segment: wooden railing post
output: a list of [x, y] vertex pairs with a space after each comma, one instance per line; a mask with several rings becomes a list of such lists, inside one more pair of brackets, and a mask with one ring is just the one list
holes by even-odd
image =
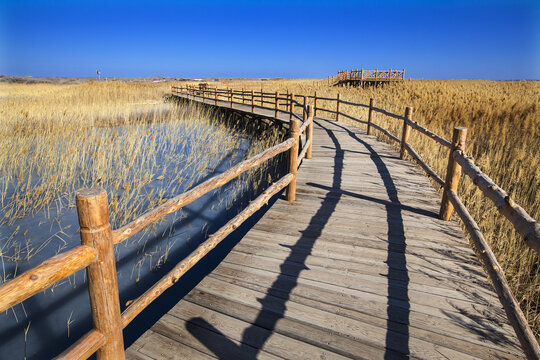
[[339, 121], [340, 109], [340, 93], [337, 94], [336, 105], [336, 121]]
[[243, 87], [242, 90], [242, 103], [245, 104], [245, 87]]
[[405, 119], [403, 121], [403, 125], [401, 142], [400, 155], [400, 159], [405, 159], [406, 151], [405, 145], [408, 141], [408, 140], [410, 133], [410, 127], [406, 119], [411, 120], [412, 120], [412, 116], [413, 108], [411, 107], [406, 107], [405, 115]]
[[370, 101], [368, 115], [367, 134], [367, 135], [371, 135], [372, 133], [372, 129], [371, 125], [372, 121], [372, 117], [374, 102], [374, 98], [370, 98]]
[[218, 89], [217, 87], [214, 89], [215, 93], [215, 104], [217, 107], [218, 103]]
[[290, 137], [296, 140], [294, 144], [289, 151], [289, 173], [293, 174], [294, 177], [287, 187], [286, 196], [287, 201], [292, 202], [295, 200], [296, 186], [296, 181], [298, 162], [299, 136], [300, 124], [300, 120], [296, 119], [291, 119], [290, 124]]
[[[312, 157], [313, 136], [313, 126], [314, 122], [313, 121], [308, 125], [306, 133], [306, 142], [309, 141], [309, 146], [306, 152], [306, 159], [311, 159]], [[308, 119], [314, 117], [314, 110], [313, 106], [309, 105], [308, 106]]]
[[278, 101], [279, 93], [277, 92], [275, 92], [275, 116], [273, 117], [278, 118], [279, 118], [279, 99]]
[[231, 110], [233, 107], [233, 90], [231, 89], [229, 89], [230, 105]]
[[294, 108], [294, 94], [291, 93], [290, 96], [290, 120], [294, 119], [293, 118]]
[[261, 107], [265, 106], [264, 105], [264, 98], [263, 93], [263, 89], [261, 86]]
[[202, 99], [204, 103], [205, 101], [206, 90], [204, 89], [202, 89]]
[[114, 253], [111, 229], [109, 221], [108, 203], [106, 191], [100, 188], [89, 188], [76, 191], [76, 198], [77, 210], [80, 227], [81, 244], [95, 248], [99, 254], [98, 259], [87, 267], [88, 285], [92, 316], [95, 329], [105, 336], [106, 342], [97, 352], [97, 359], [124, 359], [124, 349], [117, 279]]
[[254, 113], [254, 92], [255, 91], [251, 90], [251, 112]]
[[458, 186], [461, 173], [461, 166], [454, 160], [453, 156], [454, 150], [464, 150], [466, 141], [467, 129], [464, 127], [455, 127], [453, 132], [452, 145], [450, 151], [445, 182], [443, 190], [440, 213], [440, 218], [444, 220], [449, 220], [453, 212], [453, 206], [449, 200], [447, 195], [447, 191], [452, 190], [457, 191]]
[[317, 116], [317, 93], [315, 90], [314, 97], [314, 116]]

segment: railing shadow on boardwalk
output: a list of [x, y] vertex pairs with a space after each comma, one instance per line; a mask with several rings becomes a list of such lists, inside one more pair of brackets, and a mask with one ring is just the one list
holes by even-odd
[[[333, 125], [339, 127], [352, 138], [363, 145], [368, 151], [354, 152], [369, 155], [376, 166], [385, 186], [389, 200], [377, 198], [353, 192], [341, 191], [344, 195], [378, 203], [385, 206], [386, 210], [388, 226], [388, 256], [386, 262], [388, 266], [388, 300], [387, 315], [386, 358], [392, 358], [392, 354], [388, 353], [389, 348], [404, 353], [409, 350], [408, 345], [401, 343], [401, 336], [393, 332], [397, 332], [409, 337], [409, 308], [406, 312], [402, 307], [394, 305], [392, 299], [408, 300], [407, 284], [409, 280], [407, 276], [406, 245], [402, 215], [402, 210], [431, 218], [438, 218], [438, 214], [428, 210], [402, 204], [397, 197], [398, 192], [396, 187], [388, 172], [387, 166], [381, 158], [396, 158], [391, 156], [377, 154], [370, 145], [361, 139], [353, 132], [333, 121]], [[489, 317], [490, 321], [483, 320], [475, 316], [469, 311], [453, 304], [454, 311], [479, 325], [471, 329], [480, 336], [495, 342], [503, 343], [513, 347], [517, 345], [500, 329], [503, 312], [485, 313], [484, 315]], [[464, 255], [454, 254], [449, 254], [443, 250], [434, 249], [434, 251], [456, 260], [455, 264], [459, 264], [465, 274], [480, 276], [481, 272], [468, 266], [471, 260], [463, 259]], [[485, 304], [489, 302], [480, 294], [461, 289], [461, 293], [475, 303]], [[470, 329], [472, 327], [467, 323], [463, 323], [463, 319], [449, 311], [442, 311], [444, 315]], [[435, 261], [423, 256], [423, 260], [436, 267], [441, 266]], [[330, 188], [319, 184], [307, 183], [307, 185], [326, 190]], [[423, 272], [427, 277], [438, 278], [430, 272]], [[489, 283], [476, 284], [489, 289]], [[440, 230], [448, 235], [454, 235], [441, 228]], [[476, 261], [475, 257], [472, 261]]]
[[[255, 359], [274, 329], [277, 322], [285, 316], [286, 304], [294, 288], [303, 269], [310, 270], [304, 263], [311, 252], [304, 249], [312, 249], [316, 241], [322, 234], [322, 230], [335, 210], [343, 194], [348, 194], [341, 189], [345, 150], [341, 146], [334, 132], [322, 124], [337, 125], [336, 123], [318, 119], [315, 124], [325, 130], [335, 146], [334, 167], [332, 187], [324, 187], [318, 184], [308, 183], [309, 186], [323, 188], [327, 191], [319, 208], [295, 245], [290, 246], [290, 254], [280, 266], [280, 273], [264, 297], [260, 301], [262, 308], [252, 325], [243, 332], [241, 344], [237, 345], [207, 321], [200, 317], [188, 319], [186, 329], [220, 359], [228, 359], [231, 353], [242, 354], [244, 359]], [[352, 137], [366, 148], [382, 179], [390, 201], [385, 203], [388, 223], [388, 255], [387, 259], [388, 273], [387, 331], [386, 340], [385, 359], [405, 358], [409, 353], [409, 324], [408, 279], [405, 255], [405, 241], [400, 204], [396, 194], [396, 187], [388, 174], [387, 167], [370, 145], [359, 138], [347, 129], [343, 128]], [[223, 336], [223, 341], [218, 344], [199, 334], [198, 327], [205, 328]], [[289, 262], [302, 263], [303, 267], [296, 267], [294, 271], [286, 269]], [[262, 327], [267, 330], [262, 336], [257, 327]], [[280, 297], [273, 296], [277, 292], [282, 293]], [[250, 339], [250, 345], [246, 344], [246, 339]], [[406, 300], [406, 306], [401, 305]], [[425, 215], [436, 216], [430, 213]]]
[[[382, 181], [389, 200], [384, 204], [386, 212], [388, 229], [388, 243], [386, 264], [388, 268], [387, 279], [387, 322], [385, 346], [385, 359], [391, 359], [396, 358], [396, 352], [405, 356], [409, 356], [409, 316], [410, 308], [408, 292], [409, 277], [407, 271], [407, 264], [405, 255], [406, 247], [406, 240], [404, 234], [404, 226], [403, 222], [401, 204], [397, 195], [397, 189], [389, 173], [387, 166], [381, 158], [369, 144], [358, 137], [356, 133], [336, 123], [331, 123], [342, 129], [353, 139], [364, 146], [369, 153], [369, 157], [376, 167]], [[423, 215], [435, 216], [435, 214], [428, 213]], [[406, 305], [400, 305], [405, 301]], [[374, 198], [369, 201], [376, 201]], [[308, 183], [308, 185], [316, 185]]]
[[[306, 259], [311, 252], [305, 249], [311, 249], [322, 231], [321, 223], [325, 225], [333, 212], [338, 202], [335, 198], [341, 196], [339, 191], [330, 190], [316, 213], [296, 243], [290, 247], [290, 253], [286, 260], [280, 265], [280, 273], [268, 291], [265, 297], [259, 300], [262, 308], [252, 326], [246, 329], [243, 334], [242, 339], [256, 339], [247, 346], [243, 340], [240, 346], [226, 338], [224, 334], [202, 318], [191, 318], [186, 325], [187, 329], [202, 343], [219, 358], [226, 360], [231, 353], [242, 353], [245, 359], [254, 359], [267, 340], [279, 319], [284, 317], [287, 301], [292, 291], [296, 286], [298, 277], [303, 269], [309, 269], [305, 266], [286, 269], [288, 264], [292, 262], [305, 264]], [[341, 176], [343, 169], [343, 160], [342, 151], [336, 137], [331, 131], [327, 130], [328, 134], [336, 146], [336, 153], [341, 156], [334, 156], [334, 165], [333, 188], [338, 189], [341, 185]], [[216, 345], [213, 341], [209, 341], [204, 337], [199, 336], [197, 326], [209, 329], [223, 336], [225, 344]], [[256, 329], [260, 326], [268, 330], [263, 337]], [[279, 298], [272, 295], [278, 291], [283, 295]], [[257, 333], [255, 337], [253, 333]]]

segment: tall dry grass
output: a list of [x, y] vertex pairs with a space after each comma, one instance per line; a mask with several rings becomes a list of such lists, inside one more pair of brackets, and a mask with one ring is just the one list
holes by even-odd
[[[112, 227], [118, 227], [132, 220], [146, 211], [187, 190], [204, 178], [212, 175], [216, 168], [255, 154], [274, 144], [278, 137], [277, 131], [256, 136], [224, 122], [209, 111], [193, 106], [179, 107], [174, 103], [164, 102], [165, 95], [170, 94], [170, 84], [152, 84], [109, 82], [93, 82], [79, 85], [22, 84], [0, 84], [0, 125], [2, 139], [0, 143], [0, 255], [2, 269], [0, 283], [17, 275], [17, 267], [48, 247], [52, 238], [67, 234], [52, 234], [49, 239], [38, 245], [28, 237], [25, 219], [35, 217], [51, 222], [55, 221], [65, 230], [73, 224], [63, 223], [63, 211], [74, 207], [74, 195], [77, 188], [99, 186], [108, 189]], [[243, 179], [255, 188], [264, 181], [265, 171], [261, 168], [250, 171]], [[228, 189], [228, 194], [240, 193], [242, 182], [235, 182], [234, 188]], [[228, 205], [234, 199], [224, 196], [220, 199]]]
[[[473, 156], [480, 167], [535, 219], [540, 219], [540, 98], [540, 82], [508, 81], [503, 82], [470, 80], [408, 80], [387, 85], [383, 87], [355, 88], [329, 87], [326, 80], [285, 80], [230, 82], [218, 84], [238, 89], [289, 92], [297, 94], [313, 95], [316, 90], [318, 97], [335, 98], [338, 92], [343, 100], [366, 104], [374, 97], [376, 106], [398, 114], [403, 114], [407, 106], [414, 107], [413, 120], [451, 141], [454, 126], [464, 126], [468, 128], [467, 153]], [[467, 177], [463, 176], [458, 193], [479, 225], [502, 266], [512, 289], [537, 336], [540, 334], [540, 261], [535, 252], [524, 245], [521, 236], [515, 232], [512, 226], [481, 193]], [[448, 150], [413, 129], [409, 142], [444, 180], [448, 156]], [[402, 122], [376, 113], [372, 121], [392, 131], [394, 135], [401, 137]], [[367, 109], [341, 104], [341, 111], [367, 121]], [[336, 110], [336, 101], [318, 101], [318, 107]], [[319, 112], [320, 116], [332, 118], [331, 114]], [[383, 134], [376, 134], [382, 139], [386, 140]]]

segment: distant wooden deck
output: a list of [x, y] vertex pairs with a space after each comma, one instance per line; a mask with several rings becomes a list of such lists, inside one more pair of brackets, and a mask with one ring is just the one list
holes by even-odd
[[377, 85], [397, 81], [401, 81], [405, 79], [405, 70], [366, 70], [363, 69], [359, 70], [338, 71], [337, 75], [328, 77], [328, 84], [332, 86], [359, 86], [363, 87], [367, 85]]
[[[440, 204], [439, 196], [419, 169], [410, 162], [399, 160], [399, 155], [394, 149], [355, 127], [316, 117], [314, 132], [313, 159], [304, 160], [298, 172], [297, 200], [291, 204], [280, 198], [237, 245], [218, 267], [125, 352], [129, 359], [336, 359], [398, 359], [408, 357], [430, 359], [506, 359], [523, 358], [523, 353], [499, 302], [457, 222], [439, 220], [437, 216]], [[235, 105], [239, 109], [250, 111], [251, 106]], [[256, 110], [267, 115], [273, 111]]]

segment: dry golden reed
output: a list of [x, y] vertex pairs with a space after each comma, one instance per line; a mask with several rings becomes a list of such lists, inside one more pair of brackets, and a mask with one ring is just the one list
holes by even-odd
[[[0, 224], [3, 228], [0, 237], [1, 283], [17, 274], [17, 270], [7, 271], [7, 262], [15, 263], [15, 270], [21, 262], [27, 261], [47, 247], [54, 237], [69, 238], [65, 233], [52, 234], [50, 239], [37, 245], [28, 237], [24, 222], [29, 216], [57, 223], [64, 230], [73, 225], [64, 222], [62, 209], [73, 208], [75, 191], [82, 187], [101, 186], [108, 190], [112, 226], [118, 227], [174, 196], [184, 192], [202, 179], [211, 175], [217, 166], [231, 166], [239, 157], [251, 156], [274, 144], [277, 138], [277, 131], [256, 136], [230, 124], [226, 124], [207, 110], [193, 106], [179, 107], [174, 103], [164, 101], [171, 88], [171, 84], [152, 84], [109, 82], [94, 82], [77, 85], [23, 84], [0, 84], [0, 127], [2, 131], [0, 145]], [[264, 167], [250, 171], [244, 178], [252, 186], [257, 187], [265, 177]], [[229, 204], [241, 191], [241, 182], [235, 182], [233, 187], [221, 201]]]

